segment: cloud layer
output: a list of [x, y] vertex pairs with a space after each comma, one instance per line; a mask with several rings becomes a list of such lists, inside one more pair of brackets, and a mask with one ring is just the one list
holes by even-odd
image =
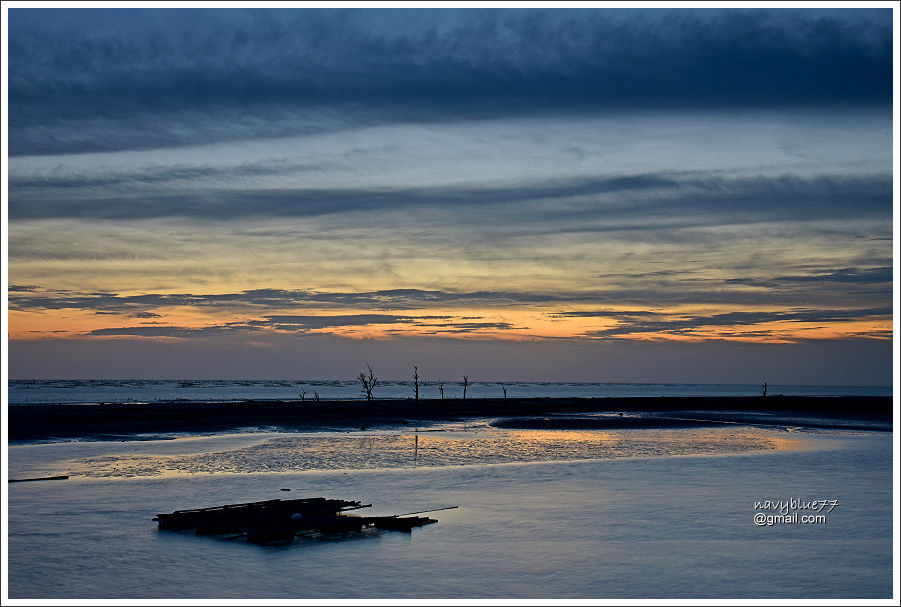
[[144, 10], [10, 11], [10, 152], [11, 156], [168, 147], [232, 139], [303, 134], [355, 124], [481, 118], [642, 109], [794, 108], [869, 105], [891, 107], [892, 33], [890, 9], [833, 11], [769, 10], [452, 10], [150, 11]]
[[93, 343], [99, 351], [119, 343], [206, 342], [288, 351], [290, 341], [333, 337], [351, 359], [372, 339], [435, 348], [465, 341], [530, 344], [575, 343], [818, 343], [835, 358], [843, 350], [827, 343], [890, 339], [893, 269], [893, 26], [891, 9], [115, 9], [9, 9], [8, 306], [11, 339]]

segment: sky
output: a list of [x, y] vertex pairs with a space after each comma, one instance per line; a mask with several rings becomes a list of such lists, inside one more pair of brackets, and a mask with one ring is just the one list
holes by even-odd
[[885, 2], [869, 8], [548, 8], [428, 8], [104, 9], [5, 6], [7, 25], [7, 368], [9, 378], [223, 378], [352, 379], [369, 364], [381, 378], [410, 379], [415, 364], [424, 380], [468, 375], [473, 380], [893, 385], [894, 190], [896, 13]]

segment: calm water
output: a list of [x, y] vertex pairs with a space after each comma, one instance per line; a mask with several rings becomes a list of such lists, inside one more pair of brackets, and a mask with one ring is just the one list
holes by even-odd
[[[316, 400], [363, 399], [359, 381], [248, 380], [244, 381], [228, 380], [9, 380], [7, 390], [9, 404], [66, 403], [136, 403], [179, 400], [220, 402], [252, 399], [265, 400]], [[472, 382], [466, 387], [467, 398], [503, 398], [505, 389], [508, 397], [584, 397], [673, 396], [758, 396], [761, 392], [761, 385], [708, 384], [567, 383], [558, 382]], [[768, 385], [768, 394], [823, 396], [892, 395], [892, 387], [830, 386], [806, 386]], [[411, 381], [383, 381], [373, 392], [375, 398], [412, 398], [415, 392]], [[420, 398], [441, 398], [441, 392], [437, 382], [420, 382]], [[445, 398], [460, 398], [463, 394], [463, 382], [445, 382], [443, 386]]]
[[[79, 477], [68, 480], [9, 484], [9, 599], [387, 599], [890, 598], [892, 593], [892, 435], [876, 433], [806, 435], [803, 448], [751, 451], [735, 455], [631, 457], [558, 462], [263, 473], [267, 461], [288, 448], [277, 443], [259, 452], [248, 473], [184, 473], [174, 476]], [[434, 513], [439, 522], [407, 534], [390, 532], [367, 539], [313, 542], [270, 547], [157, 530], [153, 515], [178, 509], [266, 499], [314, 496], [359, 500], [375, 505], [366, 514], [395, 514], [454, 505], [460, 508]], [[137, 451], [184, 458], [228, 448], [250, 454], [257, 437], [210, 438], [156, 443], [79, 443], [9, 447], [11, 473], [22, 466], [50, 470], [67, 459], [84, 468], [99, 462], [111, 469]], [[824, 524], [755, 526], [756, 500], [836, 500]], [[654, 439], [646, 431], [626, 431], [636, 441]], [[778, 441], [798, 437], [777, 433]], [[689, 433], [680, 438], [690, 442], [698, 437]]]

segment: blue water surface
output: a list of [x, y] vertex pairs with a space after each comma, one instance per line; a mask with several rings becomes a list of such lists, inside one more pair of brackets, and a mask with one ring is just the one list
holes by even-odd
[[[179, 400], [209, 402], [224, 402], [250, 400], [348, 400], [365, 398], [359, 381], [267, 380], [57, 380], [8, 380], [7, 393], [9, 404], [84, 403], [142, 403]], [[761, 394], [762, 385], [722, 384], [524, 382], [470, 382], [466, 387], [466, 398], [504, 398], [576, 397], [587, 398], [660, 396], [756, 396]], [[892, 396], [892, 386], [831, 386], [771, 385], [766, 387], [768, 395], [837, 396]], [[463, 382], [419, 382], [420, 398], [442, 398], [462, 398], [464, 390]], [[372, 391], [375, 399], [400, 399], [413, 398], [415, 391], [411, 381], [383, 381]]]

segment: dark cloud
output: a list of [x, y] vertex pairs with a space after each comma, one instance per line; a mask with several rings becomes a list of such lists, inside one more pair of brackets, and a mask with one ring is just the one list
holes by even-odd
[[[211, 187], [195, 191], [145, 192], [114, 188], [101, 194], [92, 188], [80, 188], [78, 177], [67, 184], [58, 179], [49, 179], [39, 187], [40, 179], [10, 177], [8, 209], [10, 220], [61, 218], [132, 220], [169, 217], [194, 217], [215, 220], [255, 217], [299, 217], [392, 208], [445, 206], [457, 209], [514, 208], [519, 219], [539, 221], [543, 231], [564, 223], [571, 229], [625, 230], [632, 229], [653, 230], [657, 221], [664, 220], [662, 227], [713, 225], [725, 220], [732, 224], [763, 219], [797, 220], [885, 216], [892, 204], [892, 176], [879, 174], [855, 177], [827, 176], [805, 178], [796, 176], [739, 178], [724, 178], [716, 175], [667, 173], [590, 178], [556, 179], [541, 183], [491, 188], [459, 187], [307, 190], [293, 189], [221, 190]], [[571, 201], [569, 205], [535, 210], [524, 207], [533, 201]]]
[[7, 292], [37, 292], [41, 290], [41, 288], [37, 286], [29, 285], [7, 285]]
[[88, 336], [173, 337], [182, 338], [205, 338], [263, 331], [303, 334], [318, 330], [351, 327], [363, 327], [375, 325], [405, 325], [426, 329], [420, 333], [436, 335], [445, 333], [454, 334], [476, 333], [488, 330], [516, 330], [517, 326], [504, 322], [472, 322], [471, 320], [449, 316], [401, 316], [377, 314], [351, 314], [345, 315], [301, 316], [293, 315], [274, 315], [259, 319], [234, 322], [197, 328], [159, 325], [150, 326], [103, 328], [84, 333]]
[[[430, 332], [434, 334], [448, 333], [457, 334], [476, 332], [487, 330], [502, 330], [502, 331], [527, 329], [527, 327], [518, 327], [510, 323], [504, 322], [481, 322], [477, 323], [471, 322], [465, 323], [450, 323], [443, 325]], [[422, 333], [428, 334], [430, 331], [422, 331]]]
[[547, 316], [554, 318], [612, 318], [614, 319], [625, 318], [629, 319], [639, 317], [662, 317], [671, 315], [653, 311], [643, 310], [594, 310], [590, 311], [572, 311], [552, 313]]
[[70, 191], [77, 189], [89, 190], [119, 188], [127, 190], [142, 186], [191, 184], [201, 181], [221, 184], [224, 179], [232, 183], [239, 183], [250, 178], [274, 176], [289, 173], [294, 174], [315, 168], [287, 164], [271, 160], [267, 162], [252, 162], [229, 166], [145, 166], [139, 171], [115, 174], [107, 172], [99, 173], [84, 172], [62, 176], [56, 173], [40, 176], [16, 176], [10, 179], [15, 189], [22, 192], [55, 190]]
[[876, 105], [892, 106], [892, 9], [864, 11], [708, 10], [643, 11], [577, 10], [398, 11], [310, 10], [279, 12], [191, 11], [85, 11], [76, 17], [55, 11], [15, 9], [9, 12], [9, 153], [13, 156], [175, 146], [277, 132], [265, 117], [276, 115], [284, 136], [355, 122], [422, 121], [571, 112], [690, 108], [698, 109]]
[[188, 338], [213, 337], [261, 330], [258, 328], [246, 326], [236, 327], [225, 325], [196, 328], [165, 326], [150, 326], [128, 327], [95, 329], [85, 334], [89, 336], [119, 336], [142, 337], [167, 337]]
[[[749, 305], [794, 305], [801, 293], [806, 300], [819, 301], [823, 305], [839, 305], [837, 297], [872, 299], [875, 294], [881, 301], [890, 297], [893, 287], [893, 268], [889, 266], [865, 267], [874, 264], [885, 263], [888, 259], [860, 259], [860, 267], [829, 269], [824, 268], [812, 269], [805, 274], [758, 277], [735, 277], [713, 278], [698, 276], [708, 268], [706, 264], [695, 267], [689, 262], [689, 269], [626, 273], [608, 273], [597, 276], [606, 282], [620, 285], [617, 296], [621, 301], [644, 302], [663, 301], [669, 303], [698, 301], [732, 303], [743, 303]], [[728, 271], [739, 274], [742, 268], [733, 267]], [[596, 315], [587, 311], [586, 315]]]
[[775, 281], [786, 282], [831, 282], [844, 283], [867, 284], [890, 283], [893, 281], [893, 268], [889, 266], [874, 268], [846, 268], [823, 274], [806, 276], [790, 276], [778, 277], [774, 279]]
[[[106, 177], [75, 176], [71, 177], [11, 177], [9, 186], [14, 198], [10, 203], [10, 215], [16, 219], [60, 217], [131, 219], [177, 216], [229, 219], [251, 216], [307, 216], [409, 206], [438, 205], [465, 205], [480, 206], [538, 199], [551, 199], [634, 191], [674, 188], [681, 183], [668, 177], [653, 175], [636, 175], [589, 179], [584, 178], [505, 188], [409, 188], [356, 189], [334, 188], [325, 190], [311, 189], [249, 189], [225, 191], [213, 186], [202, 192], [136, 192], [132, 187], [146, 181], [141, 173], [130, 176]], [[154, 168], [150, 180], [171, 183], [192, 175], [232, 177], [230, 168], [185, 169], [173, 167], [171, 180], [162, 176], [166, 169]], [[267, 170], [258, 166], [253, 170], [262, 174]], [[104, 188], [104, 194], [99, 197], [96, 188]], [[272, 168], [272, 174], [281, 169]]]
[[[26, 290], [16, 289], [14, 284], [9, 290], [9, 308], [17, 310], [52, 310], [77, 309], [98, 312], [127, 312], [136, 317], [157, 316], [148, 311], [159, 307], [182, 306], [202, 308], [215, 307], [248, 308], [328, 307], [332, 306], [361, 307], [368, 309], [405, 309], [454, 304], [504, 305], [553, 301], [562, 301], [575, 296], [571, 294], [549, 295], [536, 293], [485, 291], [459, 293], [410, 289], [400, 289], [353, 293], [325, 293], [303, 290], [264, 289], [222, 294], [151, 294], [124, 296], [113, 293], [74, 294], [68, 291], [57, 292], [32, 289]], [[324, 322], [320, 316], [270, 316], [269, 321], [290, 324], [295, 321], [303, 323]], [[359, 321], [369, 317], [374, 321], [396, 322], [409, 317], [377, 315], [355, 315], [353, 324], [367, 324]], [[444, 319], [440, 316], [418, 316], [419, 319]], [[351, 317], [331, 316], [332, 320]]]
[[431, 315], [424, 316], [372, 314], [353, 314], [347, 315], [300, 316], [286, 316], [280, 315], [268, 316], [263, 320], [251, 321], [247, 324], [254, 326], [263, 326], [282, 331], [305, 331], [328, 328], [379, 325], [406, 325], [429, 329], [426, 333], [464, 333], [480, 331], [488, 329], [501, 330], [513, 330], [518, 328], [507, 322], [471, 322], [471, 319]]
[[[666, 333], [673, 334], [689, 332], [709, 327], [740, 326], [749, 327], [763, 323], [776, 322], [835, 323], [879, 317], [891, 318], [893, 311], [890, 307], [839, 310], [831, 309], [798, 309], [770, 312], [765, 311], [743, 312], [730, 312], [704, 316], [685, 316], [644, 312], [633, 313], [627, 312], [577, 312], [561, 313], [554, 316], [569, 316], [609, 318], [619, 321], [615, 327], [585, 332], [587, 336], [600, 337], [645, 333]], [[735, 335], [748, 335], [742, 332]], [[867, 333], [871, 337], [875, 337], [872, 333]]]
[[871, 268], [844, 268], [829, 272], [798, 275], [778, 276], [766, 279], [748, 278], [731, 278], [723, 281], [728, 284], [744, 285], [772, 289], [783, 289], [804, 288], [814, 286], [823, 286], [832, 288], [836, 285], [863, 286], [884, 285], [878, 289], [869, 288], [863, 293], [888, 295], [892, 293], [893, 285], [893, 268], [889, 266]]
[[353, 326], [366, 326], [371, 325], [407, 323], [414, 319], [407, 316], [398, 316], [378, 314], [353, 314], [347, 315], [310, 316], [284, 315], [267, 316], [265, 320], [251, 321], [247, 324], [258, 326], [265, 326], [279, 330], [305, 330]]

